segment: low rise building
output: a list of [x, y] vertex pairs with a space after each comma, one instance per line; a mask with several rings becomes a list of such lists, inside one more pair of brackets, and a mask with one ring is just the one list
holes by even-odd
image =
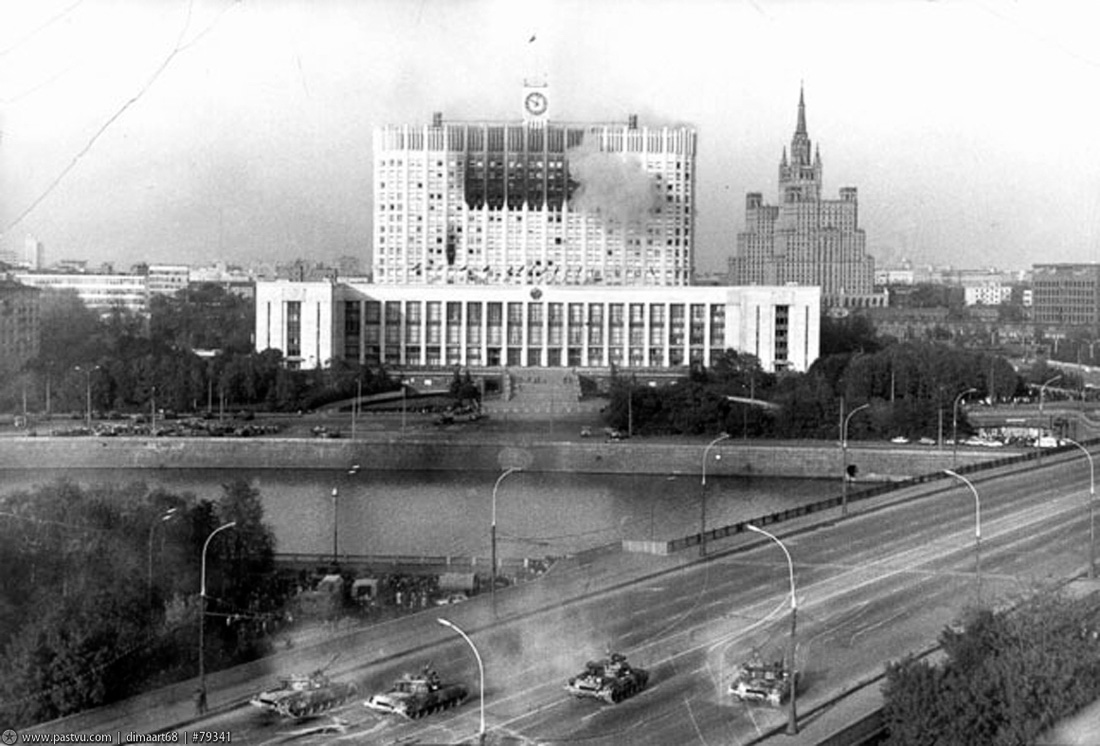
[[1100, 333], [1100, 264], [1095, 263], [1034, 264], [1032, 274], [1033, 316], [1035, 323], [1061, 328], [1082, 327], [1089, 329], [1094, 333]]
[[805, 372], [819, 354], [821, 288], [809, 286], [539, 286], [401, 285], [276, 281], [256, 284], [256, 350], [281, 349], [291, 367], [316, 368], [340, 359], [390, 367], [567, 367], [571, 368], [684, 369], [693, 364], [709, 365], [724, 350], [733, 349], [756, 356], [767, 370]]
[[118, 308], [144, 315], [147, 311], [147, 299], [148, 295], [146, 277], [142, 275], [132, 274], [99, 274], [15, 272], [13, 278], [24, 285], [47, 290], [74, 291], [89, 309], [104, 313]]
[[150, 294], [161, 294], [172, 295], [188, 286], [190, 279], [190, 268], [186, 265], [172, 265], [154, 264], [148, 266], [147, 281], [147, 289]]

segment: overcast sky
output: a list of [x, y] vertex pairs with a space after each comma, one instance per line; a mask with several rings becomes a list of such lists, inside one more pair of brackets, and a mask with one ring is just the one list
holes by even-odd
[[744, 220], [745, 192], [758, 191], [776, 202], [778, 161], [795, 128], [800, 83], [805, 87], [809, 135], [823, 156], [825, 196], [835, 199], [841, 186], [857, 186], [868, 250], [880, 265], [899, 259], [964, 267], [1026, 268], [1034, 262], [1100, 260], [1100, 3], [1039, 0], [561, 0], [0, 0], [0, 249], [21, 251], [27, 233], [46, 243], [48, 262], [70, 257], [113, 262], [120, 271], [139, 261], [200, 263], [217, 260], [369, 257], [371, 237], [371, 136], [374, 125], [428, 122], [434, 110], [451, 119], [519, 119], [523, 78], [543, 75], [550, 86], [552, 119], [616, 121], [638, 112], [641, 125], [690, 124], [698, 129], [696, 264], [701, 271], [724, 269]]

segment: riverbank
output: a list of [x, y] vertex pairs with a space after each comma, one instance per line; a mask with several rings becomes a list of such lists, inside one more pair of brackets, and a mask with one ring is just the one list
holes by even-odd
[[[444, 433], [399, 435], [370, 433], [357, 439], [249, 438], [195, 438], [5, 437], [0, 450], [0, 469], [264, 469], [343, 470], [355, 462], [371, 469], [401, 471], [497, 471], [515, 466], [529, 472], [670, 475], [699, 473], [708, 439], [640, 439], [614, 441], [592, 438], [555, 440], [551, 435], [504, 436]], [[794, 441], [743, 441], [731, 439], [716, 443], [706, 464], [707, 475], [818, 478], [843, 472], [844, 455], [836, 442]], [[951, 465], [990, 461], [1017, 453], [1013, 448], [990, 449], [960, 446], [956, 455], [947, 447], [849, 442], [847, 463], [855, 466], [856, 480], [889, 481], [933, 473]]]

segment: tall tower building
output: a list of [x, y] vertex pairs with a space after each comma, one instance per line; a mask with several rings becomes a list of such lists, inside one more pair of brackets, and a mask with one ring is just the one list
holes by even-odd
[[24, 245], [23, 260], [22, 264], [29, 269], [37, 271], [43, 269], [45, 265], [45, 245], [32, 235], [28, 234], [25, 239]]
[[815, 285], [821, 287], [823, 303], [828, 306], [862, 306], [885, 305], [885, 295], [874, 296], [874, 259], [865, 253], [866, 235], [858, 225], [858, 200], [856, 187], [840, 188], [839, 200], [822, 199], [822, 164], [819, 150], [813, 148], [807, 129], [804, 93], [800, 91], [796, 128], [788, 151], [784, 148], [779, 167], [778, 205], [765, 205], [761, 193], [747, 193], [745, 230], [737, 235], [736, 255], [729, 261], [730, 285]]
[[551, 98], [547, 85], [527, 83], [522, 91], [523, 120], [510, 122], [446, 122], [438, 112], [428, 125], [385, 126], [374, 132], [374, 193], [373, 278], [378, 284], [607, 285], [688, 285], [693, 271], [695, 157], [696, 133], [689, 127], [639, 128], [636, 115], [619, 124], [562, 124], [550, 120]]

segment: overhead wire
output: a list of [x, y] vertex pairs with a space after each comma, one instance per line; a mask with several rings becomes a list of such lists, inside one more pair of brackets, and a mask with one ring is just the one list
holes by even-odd
[[41, 24], [7, 47], [0, 50], [0, 57], [7, 55], [55, 23], [68, 15], [76, 9], [85, 0], [75, 0], [75, 1]]
[[182, 42], [190, 26], [194, 0], [189, 0], [185, 24], [177, 38], [176, 44], [142, 87], [119, 107], [93, 134], [82, 148], [34, 200], [0, 231], [0, 239], [20, 223], [44, 201], [60, 184], [92, 148], [104, 133], [132, 106], [138, 102], [164, 72], [178, 54], [188, 49], [208, 34], [221, 20], [229, 9], [241, 0], [236, 0], [225, 6], [215, 19], [186, 44]]

